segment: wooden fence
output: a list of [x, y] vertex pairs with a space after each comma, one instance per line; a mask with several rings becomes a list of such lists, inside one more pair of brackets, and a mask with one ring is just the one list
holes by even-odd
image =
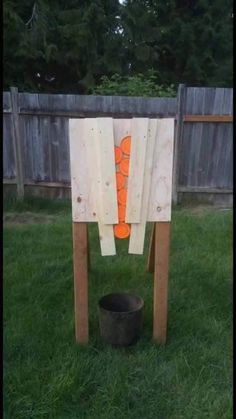
[[4, 187], [11, 187], [17, 185], [17, 192], [19, 197], [23, 197], [24, 193], [30, 193], [62, 197], [70, 195], [70, 173], [68, 131], [68, 119], [75, 117], [109, 116], [120, 118], [136, 116], [159, 117], [176, 117], [175, 137], [173, 202], [184, 202], [189, 199], [220, 204], [227, 206], [232, 204], [232, 148], [233, 138], [232, 134], [233, 94], [232, 89], [224, 88], [194, 88], [180, 85], [177, 98], [152, 98], [108, 96], [64, 95], [18, 93], [17, 88], [12, 88], [10, 92], [3, 92], [3, 167]]

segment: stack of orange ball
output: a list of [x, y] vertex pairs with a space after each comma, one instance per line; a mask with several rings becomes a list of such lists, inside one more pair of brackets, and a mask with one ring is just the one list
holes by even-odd
[[123, 239], [129, 237], [130, 233], [130, 225], [125, 223], [126, 202], [127, 198], [127, 179], [129, 172], [129, 163], [131, 143], [131, 137], [126, 135], [121, 142], [120, 147], [116, 146], [115, 149], [115, 162], [117, 166], [116, 178], [117, 188], [118, 208], [118, 212], [119, 224], [114, 225], [114, 234], [116, 238]]

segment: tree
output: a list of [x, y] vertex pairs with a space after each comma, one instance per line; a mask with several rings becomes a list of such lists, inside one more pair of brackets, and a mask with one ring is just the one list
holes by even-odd
[[164, 86], [175, 85], [181, 82], [191, 85], [218, 86], [232, 86], [232, 0], [127, 0], [120, 4], [118, 0], [49, 0], [5, 0], [3, 5], [4, 17], [4, 89], [14, 84], [23, 90], [57, 92], [92, 93], [106, 76], [109, 81], [115, 73], [123, 79], [136, 77], [140, 74], [147, 77], [151, 70], [155, 70], [157, 84]]
[[219, 83], [223, 86], [232, 85], [232, 0], [167, 0], [126, 0], [122, 9], [122, 19], [124, 31], [124, 40], [131, 65], [130, 70], [133, 73], [146, 71], [148, 66], [157, 70], [161, 83], [171, 83], [182, 82], [192, 85], [215, 85]]
[[83, 92], [89, 90], [103, 74], [111, 74], [121, 71], [119, 57], [116, 52], [121, 48], [121, 37], [117, 31], [119, 3], [117, 0], [97, 0], [91, 1], [71, 0], [66, 2], [53, 0], [49, 3], [44, 0], [38, 0], [33, 3], [25, 0], [21, 2], [18, 0], [14, 2], [7, 1], [4, 6], [4, 57], [7, 64], [5, 68], [4, 87], [8, 86], [14, 82], [29, 89], [45, 91], [68, 91]]

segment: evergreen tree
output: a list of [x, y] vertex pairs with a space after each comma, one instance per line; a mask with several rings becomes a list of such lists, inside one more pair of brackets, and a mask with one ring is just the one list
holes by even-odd
[[[33, 3], [25, 0], [21, 2], [15, 0], [13, 8], [13, 2], [6, 2], [4, 6], [4, 57], [7, 64], [5, 68], [4, 88], [14, 83], [29, 89], [52, 91], [69, 91], [80, 92], [89, 91], [102, 75], [106, 74], [110, 75], [121, 70], [120, 61], [117, 52], [121, 47], [121, 37], [117, 31], [119, 3], [117, 0], [95, 0], [91, 1], [71, 0], [66, 2], [53, 0], [49, 2], [42, 0], [38, 0]], [[18, 24], [14, 27], [13, 17]], [[24, 69], [19, 73], [19, 67]], [[14, 75], [16, 71], [18, 80]]]
[[122, 19], [124, 30], [124, 38], [126, 43], [127, 53], [131, 63], [131, 69], [133, 73], [145, 71], [149, 65], [158, 71], [161, 83], [169, 83], [184, 82], [190, 85], [218, 85], [224, 86], [232, 84], [232, 0], [225, 0], [127, 0], [124, 4], [122, 10]]
[[88, 93], [93, 92], [106, 75], [109, 79], [114, 74], [118, 74], [122, 77], [130, 77], [150, 74], [150, 70], [154, 70], [158, 81], [162, 86], [183, 82], [189, 85], [220, 86], [232, 86], [232, 0], [127, 0], [121, 3], [117, 0], [49, 0], [5, 0], [3, 5], [4, 19], [4, 88], [8, 90], [11, 85], [16, 85], [21, 89], [34, 91]]

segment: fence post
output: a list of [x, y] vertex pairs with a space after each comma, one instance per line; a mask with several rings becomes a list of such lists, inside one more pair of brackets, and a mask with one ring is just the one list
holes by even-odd
[[173, 204], [178, 204], [178, 183], [179, 179], [180, 157], [180, 147], [183, 129], [183, 114], [185, 105], [186, 93], [186, 88], [185, 84], [179, 84], [178, 90], [177, 101], [176, 123], [175, 132], [174, 146], [173, 169], [173, 177], [172, 196], [172, 200]]
[[14, 87], [10, 88], [11, 97], [11, 101], [12, 113], [11, 112], [12, 123], [13, 143], [15, 163], [16, 176], [17, 188], [17, 197], [22, 200], [24, 196], [24, 184], [23, 161], [23, 152], [21, 144], [19, 125], [18, 101], [18, 88]]

